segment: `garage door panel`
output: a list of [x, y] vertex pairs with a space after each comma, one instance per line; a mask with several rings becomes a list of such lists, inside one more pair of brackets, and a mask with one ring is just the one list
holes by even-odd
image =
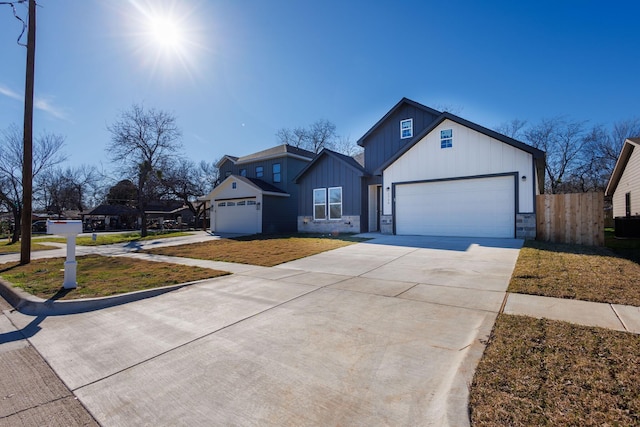
[[217, 200], [215, 212], [215, 232], [253, 234], [261, 232], [260, 225], [260, 211], [256, 210], [255, 199], [235, 200]]
[[514, 180], [511, 176], [406, 184], [396, 185], [396, 233], [411, 235], [494, 237], [513, 237], [515, 224], [515, 201]]

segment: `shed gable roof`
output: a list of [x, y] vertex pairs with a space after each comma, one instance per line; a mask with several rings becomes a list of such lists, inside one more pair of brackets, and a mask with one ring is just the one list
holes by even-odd
[[293, 183], [298, 183], [301, 178], [314, 168], [314, 166], [325, 159], [331, 159], [342, 163], [346, 165], [355, 172], [359, 176], [369, 176], [369, 175], [356, 159], [334, 151], [324, 148], [294, 179]]
[[612, 196], [615, 192], [624, 171], [635, 148], [640, 147], [640, 136], [635, 138], [630, 138], [626, 139], [616, 163], [605, 192], [605, 196]]

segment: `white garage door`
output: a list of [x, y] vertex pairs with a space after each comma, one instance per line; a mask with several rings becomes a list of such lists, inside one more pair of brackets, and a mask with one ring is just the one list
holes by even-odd
[[400, 235], [463, 236], [476, 237], [492, 237], [513, 238], [515, 226], [515, 201], [514, 180], [512, 176], [497, 177], [396, 185], [396, 233]]
[[232, 233], [253, 234], [261, 232], [260, 211], [257, 209], [255, 197], [250, 199], [216, 200], [215, 213], [215, 232]]

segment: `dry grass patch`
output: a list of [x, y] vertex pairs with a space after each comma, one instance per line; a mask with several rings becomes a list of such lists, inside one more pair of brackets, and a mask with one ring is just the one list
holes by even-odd
[[470, 393], [470, 413], [473, 426], [528, 426], [536, 425], [623, 426], [640, 425], [640, 335], [575, 325], [570, 323], [503, 314], [499, 316], [482, 359], [475, 374]]
[[640, 306], [640, 264], [618, 256], [608, 248], [560, 244], [532, 241], [527, 241], [521, 250], [511, 280], [508, 291], [536, 295]]
[[[21, 244], [19, 240], [18, 242], [14, 243], [7, 242], [9, 243], [0, 244], [0, 254], [13, 253], [21, 253]], [[48, 245], [43, 245], [32, 241], [31, 246], [31, 251], [50, 250], [57, 249], [57, 247]]]
[[0, 277], [34, 295], [44, 299], [56, 298], [69, 299], [100, 297], [183, 283], [226, 275], [227, 272], [197, 267], [141, 260], [123, 257], [106, 257], [98, 255], [87, 255], [78, 258], [77, 275], [78, 287], [68, 292], [61, 292], [64, 275], [63, 271], [65, 258], [57, 258], [32, 260], [30, 264], [22, 265], [15, 263], [3, 265], [0, 271]]
[[162, 255], [182, 257], [256, 265], [270, 267], [319, 253], [353, 244], [356, 240], [345, 238], [315, 237], [267, 236], [254, 236], [245, 238], [229, 239], [223, 239], [199, 243], [146, 250], [143, 252]]

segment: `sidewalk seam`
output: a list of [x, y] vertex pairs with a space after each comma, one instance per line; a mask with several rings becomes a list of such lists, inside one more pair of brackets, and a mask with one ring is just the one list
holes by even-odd
[[610, 306], [617, 318], [619, 320], [623, 327], [626, 332], [630, 332], [629, 329], [623, 320], [615, 309], [614, 305], [610, 303], [611, 304], [607, 304]]

